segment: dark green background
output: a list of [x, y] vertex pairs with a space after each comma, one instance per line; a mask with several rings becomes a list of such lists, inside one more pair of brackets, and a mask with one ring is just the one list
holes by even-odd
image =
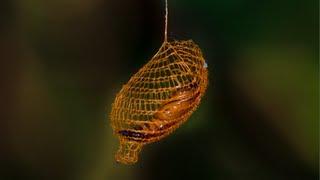
[[127, 179], [163, 180], [176, 179], [201, 179], [240, 180], [244, 179], [271, 180], [301, 179], [306, 180], [318, 179], [319, 159], [318, 148], [319, 106], [318, 85], [319, 81], [318, 42], [318, 1], [284, 0], [255, 1], [251, 0], [169, 0], [169, 36], [178, 39], [193, 39], [201, 48], [209, 67], [209, 87], [198, 109], [188, 121], [167, 138], [145, 147], [140, 154], [139, 161], [135, 166], [123, 166], [114, 162], [113, 156], [117, 150], [117, 141], [109, 125], [111, 106], [116, 94], [132, 75], [156, 53], [163, 40], [164, 18], [164, 2], [159, 0], [58, 0], [54, 1], [32, 0], [1, 0], [0, 5], [0, 120], [0, 179], [74, 179], [78, 180]]

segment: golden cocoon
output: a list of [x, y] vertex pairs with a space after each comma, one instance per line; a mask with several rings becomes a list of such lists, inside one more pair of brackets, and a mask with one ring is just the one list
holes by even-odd
[[139, 152], [144, 145], [157, 141], [168, 135], [188, 119], [192, 113], [198, 106], [205, 92], [208, 82], [208, 72], [206, 68], [206, 63], [203, 57], [201, 50], [192, 40], [184, 41], [179, 41], [173, 40], [169, 42], [165, 40], [159, 50], [150, 61], [141, 68], [136, 74], [132, 76], [128, 83], [124, 85], [116, 97], [112, 107], [111, 116], [111, 126], [120, 142], [119, 149], [115, 156], [116, 161], [125, 164], [133, 164], [137, 162]]

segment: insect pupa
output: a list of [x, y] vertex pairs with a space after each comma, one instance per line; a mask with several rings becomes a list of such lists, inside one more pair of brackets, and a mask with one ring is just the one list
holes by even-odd
[[147, 63], [125, 84], [117, 95], [113, 104], [111, 114], [111, 126], [115, 134], [118, 138], [120, 142], [119, 149], [115, 156], [116, 161], [125, 164], [133, 164], [137, 162], [139, 152], [143, 146], [164, 138], [186, 121], [198, 106], [205, 93], [208, 83], [208, 77], [207, 64], [204, 59], [200, 48], [191, 40], [167, 40], [168, 5], [166, 0], [166, 9], [165, 22], [164, 41], [160, 48], [151, 60]]

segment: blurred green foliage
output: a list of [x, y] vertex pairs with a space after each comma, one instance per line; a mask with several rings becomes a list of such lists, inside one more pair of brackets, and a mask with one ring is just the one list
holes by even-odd
[[138, 164], [134, 166], [124, 166], [114, 163], [113, 156], [117, 149], [117, 141], [109, 125], [109, 113], [116, 94], [132, 75], [156, 53], [163, 40], [164, 16], [164, 1], [146, 1], [61, 0], [53, 1], [29, 0], [5, 0], [0, 2], [0, 79], [1, 85], [0, 160], [2, 165], [0, 179], [88, 179], [92, 180], [109, 179], [237, 179], [318, 179], [319, 160], [318, 147], [319, 113], [318, 0], [301, 1], [295, 0], [276, 1], [230, 0], [169, 0], [169, 35], [178, 39], [193, 39], [202, 49], [209, 66], [210, 84], [207, 93], [198, 109], [187, 122], [167, 138], [146, 147], [142, 150]]

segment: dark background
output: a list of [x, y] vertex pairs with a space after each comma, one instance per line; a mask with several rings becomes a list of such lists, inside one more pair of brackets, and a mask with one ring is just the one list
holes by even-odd
[[0, 179], [74, 179], [78, 180], [129, 179], [163, 180], [176, 179], [214, 179], [229, 180], [248, 179], [267, 180], [272, 179], [287, 180], [300, 179], [307, 180], [318, 179], [319, 159], [318, 149], [319, 107], [318, 84], [319, 80], [318, 43], [318, 1], [284, 0], [255, 1], [249, 0], [169, 0], [169, 36], [178, 39], [193, 39], [201, 48], [209, 67], [209, 87], [198, 109], [188, 121], [167, 138], [145, 147], [140, 154], [139, 161], [135, 166], [126, 166], [115, 163], [113, 157], [117, 149], [117, 140], [109, 126], [111, 106], [116, 94], [135, 72], [155, 54], [163, 41], [164, 19], [164, 1], [156, 0], [58, 0], [54, 1], [32, 0], [1, 0], [0, 8]]

